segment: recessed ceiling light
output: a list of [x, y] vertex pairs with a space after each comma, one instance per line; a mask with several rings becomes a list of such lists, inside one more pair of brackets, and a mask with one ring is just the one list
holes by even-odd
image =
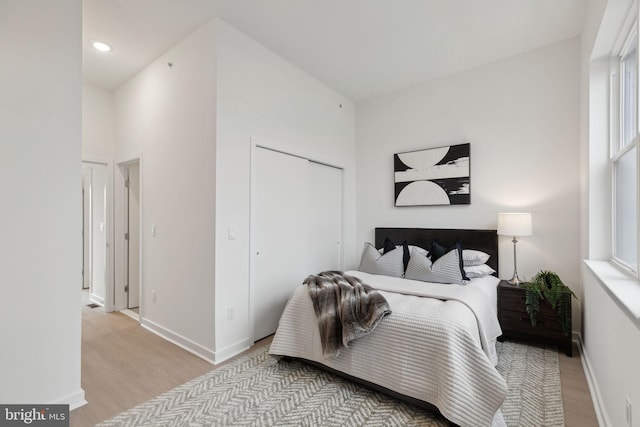
[[92, 46], [99, 51], [104, 52], [108, 52], [112, 50], [111, 46], [109, 44], [99, 41], [91, 41]]

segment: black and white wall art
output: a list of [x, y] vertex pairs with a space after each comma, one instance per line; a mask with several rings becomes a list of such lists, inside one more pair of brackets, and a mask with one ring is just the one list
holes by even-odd
[[461, 144], [394, 154], [395, 194], [395, 206], [440, 205], [463, 204], [470, 204], [470, 143]]

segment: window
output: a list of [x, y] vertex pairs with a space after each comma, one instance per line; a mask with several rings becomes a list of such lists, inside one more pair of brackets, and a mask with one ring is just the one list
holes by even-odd
[[612, 122], [611, 149], [611, 165], [613, 188], [613, 216], [613, 260], [636, 274], [638, 270], [638, 239], [637, 235], [638, 213], [637, 205], [638, 193], [638, 55], [638, 41], [637, 24], [635, 22], [614, 62], [614, 67], [618, 77], [614, 76], [612, 88]]
[[620, 58], [620, 115], [621, 137], [619, 141], [619, 150], [632, 143], [637, 134], [637, 71], [638, 67], [637, 44], [637, 36], [635, 31], [633, 31], [622, 56]]

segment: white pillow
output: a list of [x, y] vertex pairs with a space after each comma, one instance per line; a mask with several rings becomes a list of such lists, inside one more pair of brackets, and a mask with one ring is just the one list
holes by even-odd
[[465, 267], [470, 266], [476, 266], [481, 265], [486, 263], [490, 257], [490, 255], [484, 252], [476, 250], [468, 249], [463, 249], [463, 262]]
[[472, 278], [481, 277], [493, 274], [496, 272], [491, 267], [486, 264], [474, 266], [464, 266], [465, 272], [468, 278]]
[[404, 254], [401, 246], [383, 255], [370, 243], [365, 243], [358, 270], [372, 274], [384, 275], [394, 277], [402, 277], [404, 273], [403, 255]]
[[425, 249], [421, 247], [412, 245], [407, 246], [409, 247], [410, 255], [414, 249], [416, 250], [418, 254], [424, 255], [425, 257], [428, 255], [428, 251]]
[[415, 250], [411, 251], [411, 255], [404, 278], [422, 281], [449, 284], [466, 284], [460, 269], [460, 263], [459, 248], [454, 248], [440, 257], [433, 263], [424, 255]]

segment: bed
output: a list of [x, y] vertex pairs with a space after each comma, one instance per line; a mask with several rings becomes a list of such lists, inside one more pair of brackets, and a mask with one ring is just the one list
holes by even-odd
[[[464, 426], [502, 426], [504, 422], [499, 409], [506, 395], [506, 383], [495, 367], [497, 360], [495, 341], [501, 333], [496, 314], [496, 297], [498, 256], [497, 251], [497, 235], [495, 230], [473, 230], [394, 228], [375, 228], [375, 247], [380, 249], [389, 239], [396, 243], [406, 241], [408, 245], [431, 249], [432, 240], [449, 247], [460, 241], [465, 248], [485, 252], [490, 258], [485, 262], [495, 273], [470, 279], [465, 285], [433, 283], [359, 271], [346, 272], [374, 288], [386, 298], [392, 313], [384, 317], [370, 334], [353, 341], [335, 357], [328, 358], [324, 355], [313, 304], [306, 285], [296, 287], [285, 309], [269, 351], [272, 356], [300, 359], [355, 380], [409, 402], [438, 411], [453, 424]], [[416, 253], [411, 252], [412, 257], [419, 258]]]

